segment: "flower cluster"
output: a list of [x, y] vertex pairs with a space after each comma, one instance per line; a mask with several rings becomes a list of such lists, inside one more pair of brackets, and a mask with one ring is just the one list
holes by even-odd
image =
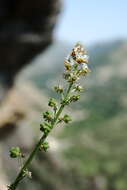
[[88, 62], [89, 58], [86, 51], [81, 44], [77, 43], [75, 47], [73, 49], [71, 53], [72, 54], [69, 54], [64, 63], [65, 64], [66, 72], [64, 74], [64, 78], [69, 82], [74, 82], [78, 80], [81, 76], [85, 76], [86, 74], [90, 72], [90, 70], [88, 66]]
[[23, 153], [22, 153], [20, 148], [18, 147], [12, 147], [10, 151], [10, 157], [13, 158], [19, 158], [17, 157], [24, 158], [25, 157]]

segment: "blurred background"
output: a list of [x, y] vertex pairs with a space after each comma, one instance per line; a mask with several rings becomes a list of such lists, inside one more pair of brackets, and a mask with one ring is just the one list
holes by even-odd
[[92, 71], [82, 83], [85, 88], [85, 93], [83, 93], [80, 102], [69, 107], [66, 111], [72, 115], [73, 122], [67, 126], [61, 126], [53, 131], [49, 138], [50, 150], [46, 153], [39, 153], [30, 168], [33, 174], [33, 180], [26, 179], [19, 187], [19, 190], [43, 190], [126, 190], [127, 188], [127, 93], [127, 28], [126, 24], [127, 14], [127, 0], [110, 0], [104, 1], [98, 0], [92, 1], [78, 0], [36, 0], [36, 2], [32, 0], [20, 0], [17, 2], [14, 0], [0, 0], [0, 172], [0, 190], [6, 190], [6, 185], [10, 183], [15, 177], [20, 167], [18, 161], [9, 158], [9, 149], [13, 146], [21, 146], [26, 155], [29, 153], [40, 135], [39, 124], [42, 119], [40, 114], [48, 108], [47, 104], [48, 98], [57, 96], [53, 91], [53, 85], [62, 83], [63, 61], [78, 40], [88, 49], [88, 53], [90, 57], [90, 66]]

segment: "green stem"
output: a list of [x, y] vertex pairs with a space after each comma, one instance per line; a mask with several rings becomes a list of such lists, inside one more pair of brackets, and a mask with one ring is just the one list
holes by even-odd
[[[20, 181], [23, 181], [21, 180], [25, 177], [24, 172], [28, 167], [29, 165], [32, 161], [37, 152], [38, 152], [41, 145], [45, 140], [47, 137], [47, 135], [43, 134], [43, 135], [40, 139], [38, 143], [36, 145], [26, 161], [20, 171], [14, 182], [15, 183], [13, 183], [9, 186], [8, 190], [16, 190], [17, 187]], [[52, 123], [52, 128], [54, 127], [59, 117], [65, 106], [66, 105], [62, 104], [61, 105], [59, 109], [56, 114], [56, 116], [53, 122]], [[70, 91], [72, 87], [73, 83], [70, 83], [70, 84], [67, 91], [65, 96], [64, 99], [65, 101], [68, 98]]]

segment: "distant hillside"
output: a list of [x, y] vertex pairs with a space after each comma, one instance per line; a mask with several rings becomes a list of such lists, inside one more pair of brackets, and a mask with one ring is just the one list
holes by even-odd
[[[89, 48], [90, 61], [90, 65], [92, 72], [83, 83], [86, 89], [86, 93], [84, 93], [79, 104], [72, 106], [75, 108], [82, 111], [83, 116], [81, 120], [74, 123], [69, 127], [65, 127], [61, 133], [57, 137], [67, 142], [70, 146], [63, 152], [63, 156], [65, 157], [72, 168], [76, 167], [82, 175], [84, 175], [89, 178], [92, 177], [95, 181], [103, 177], [104, 183], [101, 189], [108, 190], [112, 189], [119, 190], [125, 190], [127, 186], [127, 165], [126, 161], [127, 153], [127, 85], [127, 41], [116, 41], [111, 43], [99, 44]], [[45, 56], [40, 56], [34, 61], [33, 66], [24, 72], [23, 77], [33, 81], [36, 86], [49, 95], [52, 94], [51, 88], [54, 83], [59, 83], [61, 74], [63, 71], [63, 60], [73, 46], [59, 42], [57, 42], [45, 52]]]

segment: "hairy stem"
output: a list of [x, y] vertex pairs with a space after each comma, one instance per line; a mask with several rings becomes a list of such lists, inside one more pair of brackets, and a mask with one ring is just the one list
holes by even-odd
[[[39, 150], [39, 149], [41, 145], [46, 139], [48, 135], [43, 134], [39, 141], [35, 146], [33, 150], [24, 164], [20, 171], [15, 180], [8, 188], [8, 190], [16, 190], [17, 187], [20, 181], [22, 181], [22, 180], [25, 176], [25, 174], [24, 176], [25, 172], [35, 156]], [[65, 104], [61, 104], [61, 105], [58, 111], [57, 112], [55, 117], [52, 123], [52, 128], [54, 127], [57, 122], [57, 121], [65, 106]], [[64, 99], [64, 101], [66, 101], [68, 97], [70, 92], [73, 85], [73, 83], [70, 83], [65, 96]]]

